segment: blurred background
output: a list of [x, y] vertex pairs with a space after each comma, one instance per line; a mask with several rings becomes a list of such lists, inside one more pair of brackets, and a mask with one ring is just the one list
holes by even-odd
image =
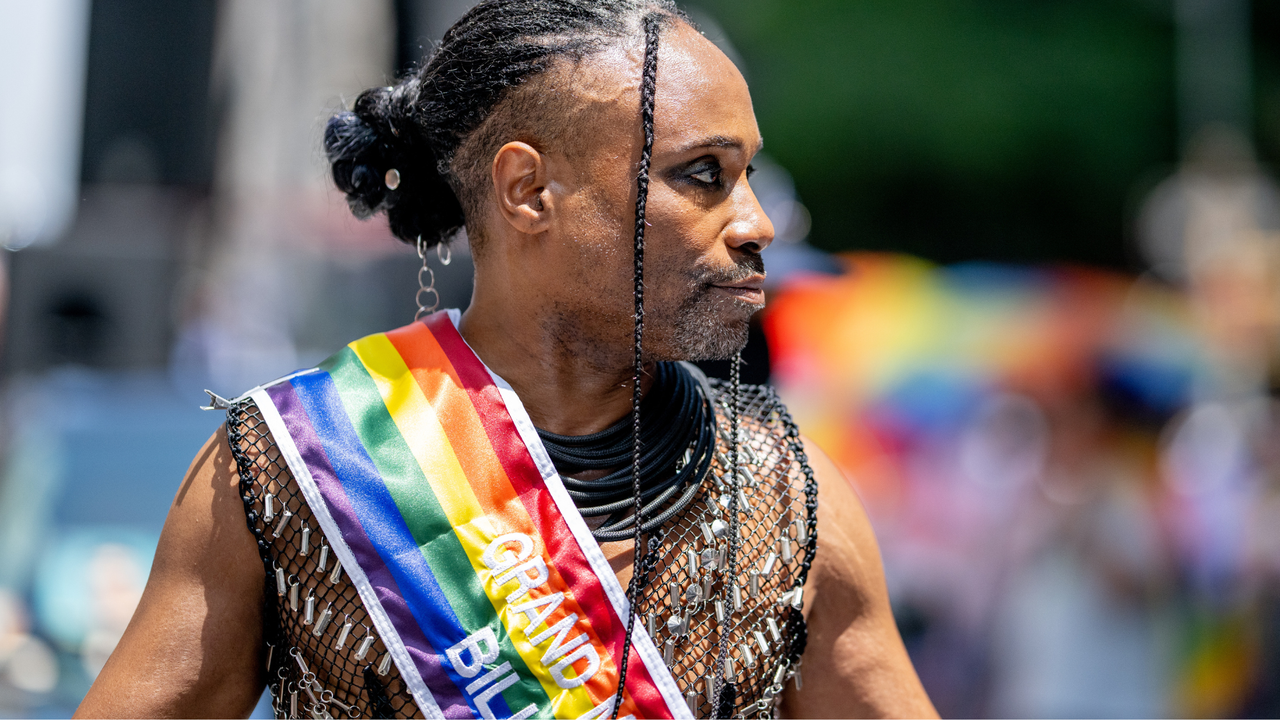
[[[1280, 272], [1280, 195], [1270, 169], [1280, 157], [1280, 4], [1269, 0], [697, 0], [684, 7], [747, 75], [768, 149], [753, 184], [780, 235], [766, 254], [771, 294], [747, 354], [750, 379], [774, 382], [806, 432], [843, 468], [865, 502], [880, 541], [896, 618], [924, 683], [943, 715], [978, 717], [1280, 716]], [[327, 177], [319, 140], [325, 120], [358, 93], [411, 69], [469, 3], [465, 0], [44, 0], [0, 0], [0, 418], [0, 716], [67, 716], [118, 641], [142, 590], [166, 510], [190, 459], [223, 418], [200, 410], [206, 388], [228, 397], [325, 357], [350, 339], [411, 321], [418, 259], [377, 221], [356, 222]], [[462, 237], [447, 267], [431, 256], [444, 306], [467, 305], [471, 266]]]

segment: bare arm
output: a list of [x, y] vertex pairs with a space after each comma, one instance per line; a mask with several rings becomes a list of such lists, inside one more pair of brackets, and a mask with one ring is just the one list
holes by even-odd
[[246, 525], [235, 463], [228, 446], [225, 428], [220, 430], [207, 442], [193, 462], [170, 508], [144, 594], [122, 639], [77, 711], [76, 717], [248, 717], [265, 686], [261, 612], [264, 574], [253, 536]]
[[910, 661], [892, 616], [877, 543], [861, 502], [841, 472], [817, 446], [806, 440], [804, 445], [819, 485], [818, 528], [819, 549], [807, 583], [805, 603], [809, 633], [802, 665], [803, 690], [796, 691], [794, 684], [788, 684], [783, 709], [787, 717], [938, 717]]

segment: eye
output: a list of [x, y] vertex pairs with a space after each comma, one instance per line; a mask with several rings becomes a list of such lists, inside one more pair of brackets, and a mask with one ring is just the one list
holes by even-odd
[[720, 168], [716, 167], [708, 167], [691, 174], [690, 178], [707, 185], [715, 185], [719, 183], [720, 177]]

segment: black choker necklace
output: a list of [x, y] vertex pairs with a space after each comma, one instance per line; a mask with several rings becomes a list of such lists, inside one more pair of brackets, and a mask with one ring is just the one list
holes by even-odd
[[[715, 419], [711, 404], [699, 381], [677, 362], [657, 362], [654, 382], [641, 404], [641, 441], [640, 474], [643, 532], [648, 534], [686, 506], [692, 500], [707, 475], [714, 451]], [[601, 542], [635, 538], [632, 463], [632, 419], [630, 413], [605, 430], [586, 436], [558, 435], [538, 429], [538, 433], [577, 508], [586, 518], [607, 517], [592, 535]], [[608, 474], [596, 480], [575, 480], [567, 475], [589, 470], [610, 470]], [[655, 512], [675, 498], [662, 513]]]

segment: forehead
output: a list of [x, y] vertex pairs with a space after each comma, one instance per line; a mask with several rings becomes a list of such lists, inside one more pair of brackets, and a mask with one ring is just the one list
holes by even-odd
[[[687, 24], [678, 21], [670, 24], [663, 31], [660, 44], [655, 97], [655, 152], [672, 151], [709, 137], [733, 140], [753, 152], [758, 147], [760, 140], [747, 84], [738, 69], [716, 46]], [[642, 40], [602, 51], [572, 68], [574, 94], [583, 105], [594, 110], [591, 135], [598, 145], [630, 146], [639, 142], [639, 90], [644, 52]]]

